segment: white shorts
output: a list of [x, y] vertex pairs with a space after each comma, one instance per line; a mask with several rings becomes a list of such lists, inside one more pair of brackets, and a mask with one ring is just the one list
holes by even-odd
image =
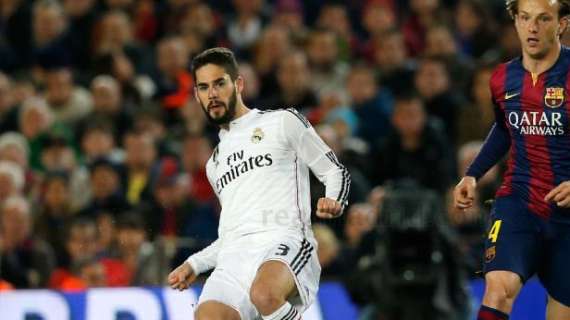
[[227, 305], [238, 311], [242, 320], [261, 319], [260, 315], [251, 301], [249, 292], [258, 269], [265, 261], [276, 260], [284, 262], [289, 268], [296, 284], [298, 295], [289, 300], [301, 313], [308, 308], [315, 299], [319, 283], [321, 268], [318, 261], [316, 241], [313, 237], [306, 239], [296, 235], [279, 236], [275, 235], [268, 242], [267, 235], [261, 237], [256, 240], [254, 235], [247, 239], [248, 246], [235, 244], [228, 248], [224, 247], [219, 254], [216, 268], [206, 281], [197, 305], [209, 300], [213, 300]]

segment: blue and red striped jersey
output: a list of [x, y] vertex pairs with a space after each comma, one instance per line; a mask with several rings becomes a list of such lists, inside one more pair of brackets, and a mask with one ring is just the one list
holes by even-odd
[[502, 184], [497, 192], [497, 196], [515, 195], [522, 198], [532, 212], [542, 217], [560, 218], [570, 221], [570, 210], [559, 209], [555, 204], [544, 202], [545, 195], [562, 182], [570, 179], [570, 103], [566, 100], [570, 89], [570, 49], [563, 47], [557, 60], [551, 68], [534, 78], [523, 66], [521, 57], [498, 66], [492, 76], [490, 84], [496, 115], [496, 122], [489, 135], [482, 150], [468, 170], [466, 175], [480, 177], [508, 151], [507, 167]]

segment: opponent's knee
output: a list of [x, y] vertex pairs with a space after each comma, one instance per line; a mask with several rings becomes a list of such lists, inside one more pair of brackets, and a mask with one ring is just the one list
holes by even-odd
[[250, 291], [250, 299], [257, 309], [262, 315], [267, 315], [272, 313], [280, 307], [285, 301], [285, 297], [284, 297], [271, 289], [271, 286], [257, 285], [253, 285]]

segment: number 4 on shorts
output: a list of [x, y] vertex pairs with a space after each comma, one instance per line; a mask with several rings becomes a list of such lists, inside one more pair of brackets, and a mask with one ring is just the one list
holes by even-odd
[[501, 226], [502, 220], [496, 220], [493, 224], [489, 232], [488, 238], [490, 239], [492, 243], [495, 243], [497, 240]]

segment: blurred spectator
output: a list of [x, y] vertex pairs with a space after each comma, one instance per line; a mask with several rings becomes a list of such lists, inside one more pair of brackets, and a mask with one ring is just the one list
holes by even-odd
[[426, 42], [425, 55], [443, 59], [446, 63], [452, 82], [453, 89], [457, 90], [466, 91], [470, 74], [472, 74], [472, 63], [468, 56], [459, 52], [457, 44], [453, 36], [452, 31], [449, 27], [442, 25], [437, 25], [428, 29], [426, 36]]
[[24, 136], [28, 140], [30, 149], [29, 162], [32, 169], [41, 169], [41, 158], [42, 138], [54, 122], [54, 115], [44, 99], [32, 97], [25, 100], [19, 110], [19, 117], [18, 122], [19, 126], [19, 130]]
[[212, 146], [206, 137], [197, 135], [188, 134], [188, 135], [184, 137], [181, 153], [181, 163], [182, 169], [188, 180], [188, 184], [189, 188], [188, 192], [188, 196], [202, 204], [214, 203], [217, 199], [209, 182], [206, 172], [205, 166], [212, 152]]
[[40, 0], [33, 3], [32, 31], [33, 29], [34, 62], [44, 69], [59, 68], [68, 65], [72, 62], [72, 56], [67, 35], [68, 22], [67, 17], [62, 6], [59, 1], [51, 0]]
[[219, 46], [222, 40], [220, 24], [215, 14], [209, 5], [203, 2], [199, 2], [189, 6], [184, 10], [184, 14], [180, 23], [180, 32], [181, 36], [185, 41], [186, 46], [189, 50], [190, 55], [195, 55], [204, 50], [210, 47]]
[[445, 133], [448, 140], [454, 143], [457, 136], [457, 123], [456, 119], [461, 111], [462, 103], [461, 97], [455, 92], [451, 86], [451, 79], [446, 64], [442, 58], [426, 57], [420, 60], [415, 76], [415, 87], [420, 96], [425, 101], [425, 108], [428, 114], [441, 120], [445, 127]]
[[94, 26], [99, 14], [99, 10], [96, 9], [97, 0], [63, 0], [63, 5], [64, 11], [68, 18], [69, 27], [68, 31], [69, 47], [73, 56], [73, 65], [82, 70], [87, 71], [90, 66], [90, 59], [87, 59], [92, 51], [92, 43]]
[[30, 152], [28, 143], [26, 139], [22, 134], [15, 132], [6, 132], [0, 136], [0, 161], [9, 161], [18, 165], [24, 174], [24, 186], [23, 191], [25, 195], [35, 197], [39, 177], [29, 166], [29, 158]]
[[[67, 254], [67, 263], [53, 272], [49, 281], [49, 287], [55, 289], [69, 289], [71, 283], [71, 288], [78, 289], [83, 289], [82, 285], [87, 286], [84, 282], [86, 274], [97, 274], [97, 279], [96, 283], [102, 284], [104, 283], [109, 286], [124, 286], [128, 285], [128, 273], [124, 264], [117, 260], [109, 258], [97, 258], [97, 241], [98, 237], [96, 225], [93, 220], [82, 218], [76, 218], [70, 224], [67, 229], [65, 242]], [[104, 281], [103, 274], [98, 270], [83, 270], [82, 264], [93, 259], [101, 263], [104, 269]], [[93, 266], [96, 262], [89, 262], [89, 266]], [[87, 280], [87, 284], [92, 283]]]
[[90, 93], [85, 89], [74, 84], [71, 70], [68, 68], [51, 69], [46, 71], [45, 78], [46, 85], [45, 98], [54, 114], [56, 120], [71, 127], [75, 126], [78, 122], [90, 112], [92, 108], [92, 99]]
[[301, 51], [296, 51], [290, 53], [280, 61], [277, 72], [278, 88], [274, 92], [262, 105], [262, 109], [295, 108], [299, 111], [307, 112], [318, 105], [317, 98], [310, 87], [312, 81], [307, 59], [306, 55]]
[[13, 83], [11, 78], [4, 73], [0, 72], [0, 132], [17, 130], [17, 106], [13, 92], [14, 88]]
[[410, 0], [409, 4], [410, 8], [410, 12], [403, 23], [402, 28], [408, 50], [412, 56], [417, 56], [421, 54], [425, 47], [425, 38], [428, 29], [437, 23], [445, 23], [445, 17], [440, 0]]
[[325, 93], [336, 93], [339, 99], [341, 104], [346, 105], [348, 99], [345, 87], [346, 77], [349, 71], [349, 65], [339, 60], [338, 57], [337, 36], [333, 31], [327, 30], [315, 30], [309, 34], [306, 50], [310, 69], [311, 76], [310, 81], [312, 90], [319, 96]]
[[438, 124], [429, 119], [421, 99], [413, 95], [396, 97], [394, 112], [391, 119], [394, 130], [388, 135], [378, 149], [377, 168], [378, 176], [374, 184], [381, 184], [387, 180], [412, 180], [421, 186], [441, 192], [445, 191], [451, 181], [453, 174], [452, 156], [449, 152], [449, 144]]
[[470, 92], [470, 100], [469, 104], [463, 107], [456, 120], [458, 128], [457, 145], [459, 146], [474, 140], [483, 140], [487, 135], [490, 130], [492, 125], [495, 121], [495, 106], [493, 105], [489, 83], [494, 68], [494, 64], [488, 64], [486, 65], [480, 65], [476, 70], [472, 78]]
[[94, 67], [97, 74], [107, 74], [112, 76], [120, 85], [122, 99], [125, 110], [130, 113], [135, 113], [145, 101], [150, 100], [155, 93], [156, 89], [155, 85], [149, 76], [138, 74], [135, 73], [134, 65], [127, 55], [121, 52], [108, 54], [104, 54], [95, 58]]
[[242, 76], [245, 84], [242, 93], [242, 97], [246, 106], [258, 107], [259, 103], [260, 94], [261, 86], [260, 80], [255, 69], [254, 69], [252, 65], [246, 62], [240, 63], [238, 74]]
[[55, 259], [51, 247], [46, 243], [34, 236], [32, 228], [33, 224], [33, 218], [29, 203], [21, 196], [13, 195], [2, 201], [0, 219], [0, 278], [4, 279], [9, 282], [17, 288], [32, 288], [45, 287], [52, 271], [55, 265]]
[[128, 203], [132, 205], [137, 205], [145, 201], [149, 202], [152, 198], [152, 186], [156, 177], [157, 153], [155, 142], [148, 133], [137, 131], [131, 131], [126, 133], [124, 140], [125, 158], [125, 170], [123, 179], [125, 188], [125, 193]]
[[107, 158], [114, 162], [119, 163], [124, 160], [124, 152], [116, 147], [116, 141], [114, 135], [114, 129], [109, 123], [103, 122], [95, 122], [87, 125], [81, 138], [81, 149], [83, 157], [83, 161], [88, 165], [100, 158]]
[[90, 185], [92, 196], [91, 200], [82, 211], [83, 214], [93, 217], [97, 217], [102, 212], [108, 212], [117, 217], [122, 212], [129, 209], [130, 206], [124, 195], [124, 191], [121, 185], [120, 170], [118, 166], [105, 158], [100, 158], [91, 163], [90, 168]]
[[398, 29], [390, 29], [373, 39], [374, 50], [373, 55], [373, 60], [379, 75], [379, 82], [391, 91], [395, 95], [408, 92], [413, 85], [413, 76], [415, 69], [415, 64], [413, 60], [409, 59], [404, 40], [403, 34]]
[[261, 84], [261, 96], [267, 96], [273, 93], [277, 84], [276, 72], [279, 64], [290, 52], [293, 47], [290, 37], [285, 28], [278, 26], [270, 26], [265, 29], [258, 42], [256, 43], [253, 60], [253, 64], [259, 76]]
[[345, 225], [344, 234], [346, 240], [346, 244], [350, 247], [355, 248], [359, 246], [364, 235], [372, 230], [376, 226], [377, 218], [373, 209], [369, 204], [361, 203], [356, 203], [351, 206], [349, 211], [347, 214], [347, 220]]
[[78, 126], [79, 135], [81, 136], [86, 127], [95, 122], [104, 123], [114, 128], [115, 140], [119, 140], [131, 125], [132, 119], [128, 114], [123, 104], [122, 93], [118, 82], [112, 77], [108, 75], [99, 75], [92, 80], [91, 85], [91, 94], [93, 102], [93, 108], [89, 114], [84, 117]]
[[118, 11], [111, 11], [102, 15], [100, 22], [100, 29], [99, 38], [96, 40], [95, 55], [100, 55], [118, 53], [123, 53], [132, 61], [136, 71], [141, 72], [149, 72], [150, 68], [143, 69], [148, 65], [148, 55], [144, 47], [136, 42], [133, 36], [133, 29], [132, 22], [126, 12]]
[[329, 3], [325, 2], [320, 9], [319, 16], [317, 20], [316, 26], [323, 29], [331, 30], [337, 35], [338, 55], [339, 59], [344, 60], [349, 60], [352, 56], [352, 52], [358, 51], [359, 45], [357, 38], [353, 34], [351, 25], [346, 5], [341, 2], [331, 2]]
[[346, 84], [351, 102], [351, 108], [357, 116], [359, 120], [358, 130], [356, 131], [355, 135], [361, 138], [368, 143], [371, 147], [375, 147], [377, 140], [381, 138], [387, 133], [393, 106], [392, 95], [386, 90], [378, 85], [373, 72], [367, 65], [354, 65], [348, 76]]
[[188, 68], [189, 61], [188, 51], [180, 37], [172, 37], [160, 41], [157, 48], [158, 61], [157, 62], [159, 73], [156, 79], [157, 91], [154, 97], [161, 102], [163, 112], [166, 116], [165, 120], [168, 125], [174, 124], [180, 121], [179, 109], [183, 107], [191, 97], [191, 89], [193, 86], [193, 80]]
[[32, 56], [32, 25], [31, 21], [32, 13], [32, 2], [23, 0], [5, 0], [0, 3], [0, 21], [2, 21], [2, 27], [0, 27], [0, 36], [3, 40], [0, 43], [0, 50], [3, 58], [0, 64], [0, 69], [5, 71], [16, 70], [29, 66]]
[[296, 43], [301, 41], [305, 38], [308, 31], [304, 23], [304, 13], [302, 0], [278, 0], [275, 5], [272, 23], [285, 28]]
[[235, 10], [235, 14], [229, 20], [227, 24], [227, 31], [228, 39], [234, 48], [239, 56], [240, 52], [247, 51], [256, 41], [262, 32], [263, 25], [264, 21], [261, 15], [262, 8], [264, 4], [264, 0], [231, 0]]
[[[326, 225], [317, 223], [313, 225], [313, 232], [318, 244], [318, 248], [317, 253], [319, 262], [321, 266], [322, 270], [321, 274], [324, 276], [329, 276], [335, 272], [334, 267], [335, 262], [339, 259], [340, 248], [340, 244], [333, 231]], [[336, 275], [340, 275], [340, 271], [336, 270]]]
[[138, 214], [130, 213], [122, 216], [117, 224], [117, 248], [119, 258], [126, 268], [130, 277], [129, 285], [140, 286], [158, 285], [162, 283], [162, 280], [166, 278], [166, 274], [160, 274], [160, 261], [157, 256], [157, 253], [153, 245], [147, 241], [147, 235], [145, 226]]
[[487, 4], [480, 0], [462, 0], [455, 6], [455, 24], [458, 38], [462, 52], [476, 59], [481, 57], [495, 45], [497, 40], [496, 28], [490, 16]]
[[75, 213], [71, 200], [71, 194], [68, 175], [64, 172], [49, 172], [44, 179], [41, 198], [39, 200], [37, 217], [35, 221], [35, 231], [38, 236], [47, 241], [53, 247], [59, 267], [65, 263], [65, 240], [64, 236], [67, 227]]
[[22, 168], [16, 164], [10, 161], [2, 160], [4, 161], [0, 161], [0, 205], [7, 199], [12, 196], [22, 195], [21, 194], [23, 190], [25, 181], [24, 172]]
[[368, 40], [363, 47], [363, 54], [366, 59], [372, 61], [373, 52], [376, 39], [381, 39], [384, 34], [389, 31], [397, 28], [397, 18], [393, 6], [390, 5], [390, 1], [377, 0], [375, 1], [368, 1], [368, 4], [362, 9], [362, 20], [363, 26], [366, 32], [366, 37]]

